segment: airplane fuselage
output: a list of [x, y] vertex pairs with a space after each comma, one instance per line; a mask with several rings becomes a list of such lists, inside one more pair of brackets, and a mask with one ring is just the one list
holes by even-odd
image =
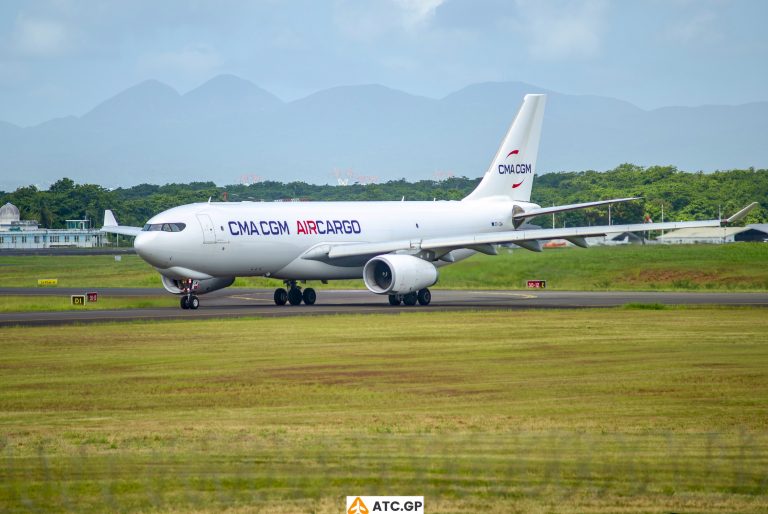
[[[165, 211], [150, 219], [134, 243], [138, 254], [167, 277], [200, 279], [221, 276], [262, 276], [298, 280], [319, 280], [360, 278], [366, 258], [338, 259], [326, 262], [304, 258], [315, 245], [346, 243], [373, 243], [401, 240], [417, 241], [460, 233], [487, 233], [514, 229], [511, 216], [516, 201], [501, 197], [479, 203], [470, 201], [394, 202], [254, 202], [189, 204]], [[454, 261], [473, 255], [472, 250], [454, 253]], [[533, 204], [521, 203], [526, 209]]]

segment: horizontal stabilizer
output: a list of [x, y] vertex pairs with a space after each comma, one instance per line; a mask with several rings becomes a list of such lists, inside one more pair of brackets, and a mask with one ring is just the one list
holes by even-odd
[[624, 198], [605, 200], [590, 202], [564, 205], [532, 209], [527, 211], [521, 211], [513, 214], [513, 219], [518, 220], [530, 219], [537, 216], [556, 213], [588, 208], [608, 204], [625, 202], [640, 199], [640, 197], [627, 197], [629, 198]]
[[103, 227], [99, 230], [102, 232], [131, 236], [136, 236], [142, 231], [142, 227], [120, 226], [111, 210], [105, 210]]

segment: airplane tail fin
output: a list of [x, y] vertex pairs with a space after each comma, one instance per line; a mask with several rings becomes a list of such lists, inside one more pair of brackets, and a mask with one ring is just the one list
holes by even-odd
[[536, 164], [546, 98], [545, 94], [529, 94], [524, 97], [523, 103], [482, 180], [475, 190], [467, 196], [464, 200], [477, 200], [489, 197], [508, 197], [514, 200], [529, 202], [530, 199]]
[[104, 215], [104, 221], [103, 226], [108, 227], [114, 226], [118, 226], [118, 223], [112, 211], [108, 209], [106, 209]]

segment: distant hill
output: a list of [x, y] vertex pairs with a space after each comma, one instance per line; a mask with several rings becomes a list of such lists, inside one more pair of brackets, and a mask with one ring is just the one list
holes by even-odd
[[518, 82], [474, 84], [438, 100], [412, 95], [378, 85], [345, 86], [325, 90], [292, 102], [285, 102], [246, 80], [224, 74], [183, 95], [158, 81], [145, 81], [114, 96], [81, 117], [64, 117], [25, 129], [0, 121], [0, 190], [12, 190], [20, 185], [34, 183], [45, 186], [63, 175], [81, 182], [95, 182], [112, 187], [151, 183], [207, 181], [225, 184], [237, 183], [244, 174], [282, 181], [335, 182], [334, 169], [353, 175], [376, 176], [382, 181], [401, 178], [412, 180], [433, 178], [437, 173], [471, 177], [481, 176], [526, 92], [549, 92], [539, 164], [539, 172], [592, 169], [605, 170], [627, 161], [641, 165], [670, 164], [686, 170], [711, 170], [768, 166], [768, 101], [736, 106], [669, 107], [647, 111], [626, 102], [606, 97], [566, 95]]

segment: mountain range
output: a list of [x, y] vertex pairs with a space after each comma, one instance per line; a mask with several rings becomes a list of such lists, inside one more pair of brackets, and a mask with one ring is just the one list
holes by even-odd
[[517, 81], [475, 84], [436, 100], [376, 85], [343, 86], [325, 90], [288, 103], [250, 82], [231, 75], [220, 75], [184, 95], [156, 80], [142, 82], [105, 101], [84, 115], [59, 118], [27, 128], [0, 121], [0, 190], [12, 190], [21, 185], [37, 184], [43, 187], [62, 177], [112, 187], [149, 183], [212, 181], [222, 185], [260, 178], [283, 181], [299, 180], [314, 183], [337, 182], [335, 177], [420, 180], [452, 175], [478, 177], [484, 172], [525, 93], [549, 93], [538, 165], [539, 172], [559, 171], [606, 170], [625, 162], [641, 165], [673, 165], [688, 171], [768, 166], [768, 101], [732, 106], [671, 107], [645, 110], [620, 100], [598, 96], [561, 94]]

